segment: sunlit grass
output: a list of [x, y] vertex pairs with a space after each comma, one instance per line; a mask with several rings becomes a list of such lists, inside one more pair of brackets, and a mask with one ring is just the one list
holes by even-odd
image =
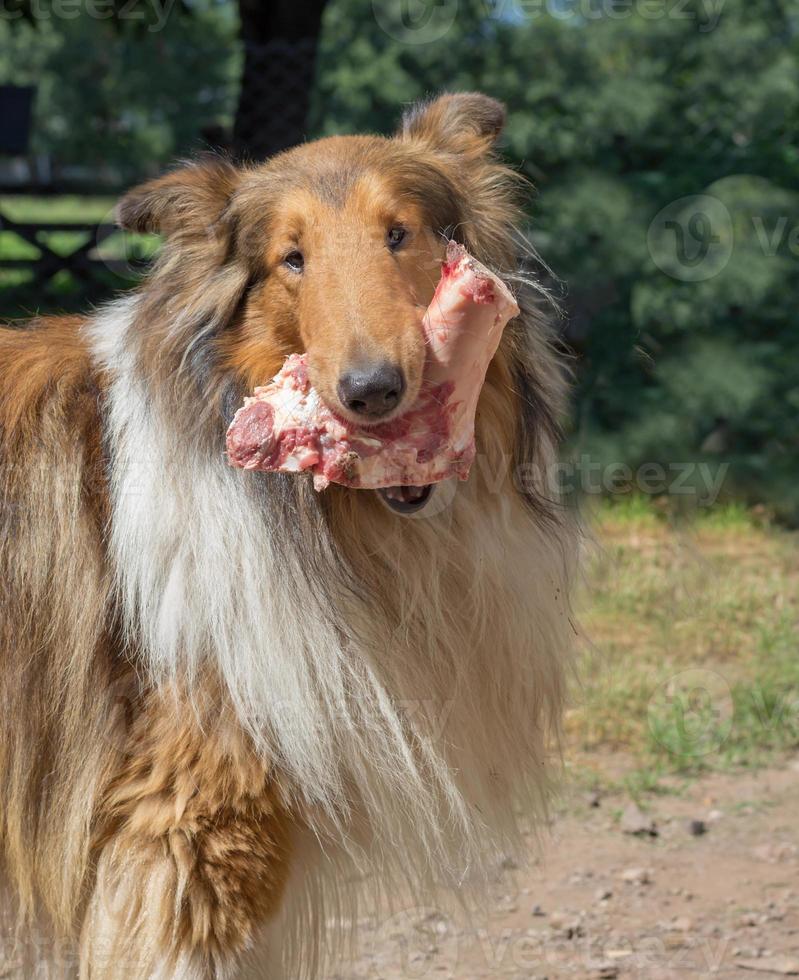
[[599, 507], [597, 521], [597, 550], [592, 562], [587, 607], [582, 615], [591, 646], [582, 653], [581, 682], [566, 727], [574, 756], [616, 749], [632, 757], [637, 783], [650, 785], [664, 775], [763, 763], [799, 746], [799, 535], [767, 526], [762, 517], [737, 504], [699, 512], [691, 524], [674, 524], [665, 513], [635, 498]]

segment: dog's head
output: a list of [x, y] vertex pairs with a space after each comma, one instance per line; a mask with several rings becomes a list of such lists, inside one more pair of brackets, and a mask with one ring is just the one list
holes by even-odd
[[128, 193], [117, 210], [123, 228], [162, 234], [166, 244], [145, 291], [141, 319], [147, 329], [141, 345], [148, 375], [169, 385], [187, 377], [201, 384], [205, 405], [227, 396], [223, 409], [229, 416], [245, 392], [271, 379], [289, 352], [308, 351], [311, 381], [333, 410], [360, 423], [388, 419], [408, 407], [418, 395], [425, 355], [420, 319], [435, 290], [447, 236], [461, 240], [478, 258], [503, 271], [512, 268], [518, 177], [495, 158], [492, 150], [504, 124], [504, 106], [481, 94], [446, 95], [408, 111], [395, 137], [336, 136], [299, 146], [257, 166], [239, 168], [217, 158], [187, 166]]

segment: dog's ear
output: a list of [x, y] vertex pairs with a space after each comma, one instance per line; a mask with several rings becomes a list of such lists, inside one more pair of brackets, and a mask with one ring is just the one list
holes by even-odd
[[505, 126], [506, 112], [503, 103], [480, 93], [469, 92], [443, 95], [431, 101], [415, 104], [404, 113], [400, 134], [403, 139], [420, 141], [432, 148], [448, 152], [474, 153], [486, 152], [495, 144]]
[[168, 238], [177, 231], [193, 234], [208, 234], [212, 232], [228, 204], [239, 182], [239, 172], [232, 164], [219, 158], [212, 158], [187, 165], [137, 187], [128, 192], [117, 205], [116, 214], [117, 223], [125, 230], [158, 234]]

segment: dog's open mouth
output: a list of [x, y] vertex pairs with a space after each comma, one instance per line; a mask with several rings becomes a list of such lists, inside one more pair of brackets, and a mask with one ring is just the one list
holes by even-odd
[[387, 487], [377, 490], [383, 501], [395, 513], [405, 516], [418, 513], [427, 505], [436, 487], [432, 484], [421, 486], [409, 486], [403, 485]]

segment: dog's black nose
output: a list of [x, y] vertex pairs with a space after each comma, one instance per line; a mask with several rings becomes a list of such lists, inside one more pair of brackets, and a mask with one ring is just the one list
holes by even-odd
[[379, 418], [391, 412], [399, 403], [405, 389], [405, 382], [402, 370], [387, 362], [349, 371], [341, 376], [338, 385], [338, 393], [343, 405], [352, 412], [368, 417]]

